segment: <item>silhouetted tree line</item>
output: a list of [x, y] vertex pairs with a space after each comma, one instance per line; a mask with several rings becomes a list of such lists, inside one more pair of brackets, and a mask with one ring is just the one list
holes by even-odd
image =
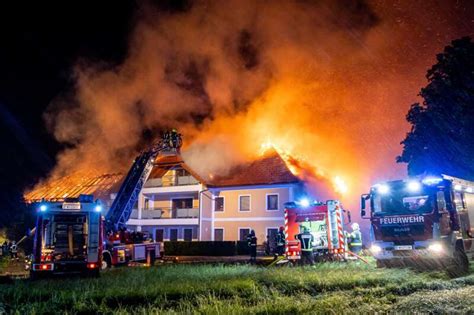
[[423, 99], [423, 104], [417, 103], [412, 105], [406, 117], [407, 121], [413, 126], [402, 143], [404, 152], [396, 158], [398, 163], [408, 163], [408, 175], [416, 175], [426, 173], [446, 174], [474, 180], [474, 44], [470, 37], [464, 37], [453, 41], [450, 45], [446, 46], [443, 52], [437, 55], [437, 62], [427, 73], [428, 84], [421, 90], [420, 95]]

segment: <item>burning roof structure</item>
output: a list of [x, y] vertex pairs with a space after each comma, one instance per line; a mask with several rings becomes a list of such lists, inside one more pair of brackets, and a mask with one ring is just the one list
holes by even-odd
[[[150, 179], [161, 178], [168, 170], [180, 167], [187, 171], [200, 182], [210, 187], [244, 186], [248, 185], [279, 184], [296, 183], [302, 181], [295, 175], [294, 175], [283, 158], [275, 151], [269, 151], [259, 158], [253, 161], [241, 164], [234, 167], [224, 174], [199, 174], [187, 166], [180, 155], [170, 155], [158, 156], [154, 163], [154, 167], [149, 176]], [[116, 193], [119, 189], [124, 177], [122, 173], [105, 174], [97, 175], [88, 173], [86, 174], [75, 174], [63, 177], [40, 184], [34, 189], [24, 194], [24, 198], [27, 203], [32, 203], [44, 200], [51, 201], [62, 201], [68, 198], [75, 198], [82, 194], [92, 194], [97, 199], [110, 200], [110, 194]]]
[[301, 180], [292, 173], [287, 165], [280, 155], [275, 151], [268, 152], [263, 156], [250, 162], [240, 164], [233, 167], [224, 174], [199, 174], [189, 167], [180, 156], [159, 156], [155, 161], [155, 165], [149, 177], [151, 179], [160, 178], [169, 170], [177, 167], [181, 167], [187, 171], [195, 178], [209, 187], [243, 186], [252, 185], [297, 183]]
[[83, 194], [92, 194], [96, 199], [109, 200], [110, 198], [110, 194], [117, 192], [123, 180], [123, 174], [119, 173], [98, 175], [89, 173], [87, 174], [75, 174], [59, 178], [55, 180], [51, 180], [44, 184], [40, 184], [34, 189], [24, 194], [25, 202], [30, 203], [38, 202], [43, 200], [50, 201], [62, 201], [68, 198], [76, 198]]
[[211, 176], [208, 182], [208, 186], [215, 187], [236, 186], [272, 184], [283, 184], [300, 182], [300, 179], [292, 173], [285, 162], [275, 150], [258, 159], [246, 164], [239, 165], [231, 169], [230, 172], [223, 176]]

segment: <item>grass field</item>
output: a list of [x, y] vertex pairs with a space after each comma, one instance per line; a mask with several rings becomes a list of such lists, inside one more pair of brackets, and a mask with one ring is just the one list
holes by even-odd
[[31, 282], [27, 280], [18, 280], [11, 284], [0, 285], [0, 312], [26, 314], [37, 313], [116, 313], [120, 314], [133, 313], [146, 314], [161, 313], [262, 314], [326, 313], [368, 313], [394, 311], [405, 312], [474, 313], [474, 274], [462, 278], [450, 279], [442, 272], [418, 273], [410, 270], [380, 269], [354, 262], [344, 263], [321, 264], [316, 267], [276, 268], [267, 268], [242, 265], [238, 266], [172, 265], [149, 268], [119, 268], [105, 273], [98, 279], [56, 279]]

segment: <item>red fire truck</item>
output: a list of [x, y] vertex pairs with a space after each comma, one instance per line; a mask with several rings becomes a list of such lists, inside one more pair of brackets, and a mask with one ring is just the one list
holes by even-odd
[[131, 262], [147, 262], [152, 263], [160, 254], [159, 243], [145, 242], [141, 234], [129, 239], [130, 232], [120, 231], [115, 234], [105, 235], [104, 220], [102, 213], [102, 206], [98, 203], [93, 201], [93, 195], [81, 195], [78, 199], [67, 199], [63, 202], [43, 202], [38, 205], [36, 229], [34, 243], [33, 257], [30, 274], [33, 279], [52, 274], [79, 273], [86, 275], [99, 276], [99, 270], [112, 266], [125, 265]]
[[100, 204], [93, 202], [92, 196], [82, 196], [78, 199], [61, 202], [40, 203], [38, 210], [32, 263], [30, 271], [32, 279], [43, 275], [55, 273], [78, 272], [97, 275], [101, 264], [103, 228], [101, 212], [102, 208]]
[[[449, 273], [460, 274], [467, 272], [469, 263], [468, 258], [473, 252], [473, 238], [474, 226], [470, 224], [470, 219], [474, 218], [474, 182], [445, 175], [440, 176], [426, 176], [380, 183], [372, 187], [369, 193], [361, 196], [361, 216], [371, 220], [371, 251], [377, 260], [377, 265], [381, 267], [386, 266], [421, 265], [425, 266], [434, 265], [441, 266], [447, 269]], [[366, 201], [369, 201], [369, 215], [366, 210]]]
[[303, 231], [303, 228], [308, 228], [314, 237], [314, 241], [313, 245], [316, 261], [323, 260], [339, 260], [345, 258], [344, 214], [344, 211], [339, 201], [329, 200], [325, 203], [311, 202], [307, 199], [303, 199], [298, 202], [290, 202], [285, 204], [285, 224], [286, 246], [285, 250], [287, 259], [291, 261], [298, 261], [301, 257], [301, 247], [299, 241], [296, 240], [296, 236]]
[[165, 133], [161, 140], [153, 145], [150, 149], [144, 151], [136, 158], [105, 217], [102, 216], [102, 206], [93, 200], [93, 195], [82, 195], [76, 199], [68, 199], [52, 202], [41, 202], [37, 204], [37, 219], [31, 273], [32, 278], [44, 275], [71, 272], [78, 272], [98, 275], [100, 270], [114, 265], [127, 264], [134, 261], [145, 261], [152, 262], [161, 255], [159, 243], [146, 242], [141, 233], [131, 233], [127, 231], [126, 224], [129, 219], [140, 192], [153, 167], [153, 162], [159, 152], [166, 151], [178, 151], [182, 143], [181, 135], [174, 131]]

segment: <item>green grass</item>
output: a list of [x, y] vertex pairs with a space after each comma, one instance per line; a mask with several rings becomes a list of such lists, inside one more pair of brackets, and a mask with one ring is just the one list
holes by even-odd
[[442, 272], [419, 273], [406, 269], [376, 269], [372, 266], [353, 262], [344, 263], [321, 264], [316, 267], [278, 268], [265, 268], [249, 266], [210, 266], [178, 265], [158, 266], [150, 269], [134, 268], [120, 268], [104, 273], [100, 279], [54, 279], [34, 282], [19, 280], [10, 285], [0, 285], [0, 312], [24, 314], [57, 313], [65, 314], [106, 313], [126, 314], [131, 313], [143, 314], [156, 313], [180, 314], [184, 313], [245, 314], [346, 313], [369, 313], [394, 311], [407, 312], [431, 312], [448, 313], [459, 312], [474, 313], [474, 274], [459, 279], [449, 279]]

